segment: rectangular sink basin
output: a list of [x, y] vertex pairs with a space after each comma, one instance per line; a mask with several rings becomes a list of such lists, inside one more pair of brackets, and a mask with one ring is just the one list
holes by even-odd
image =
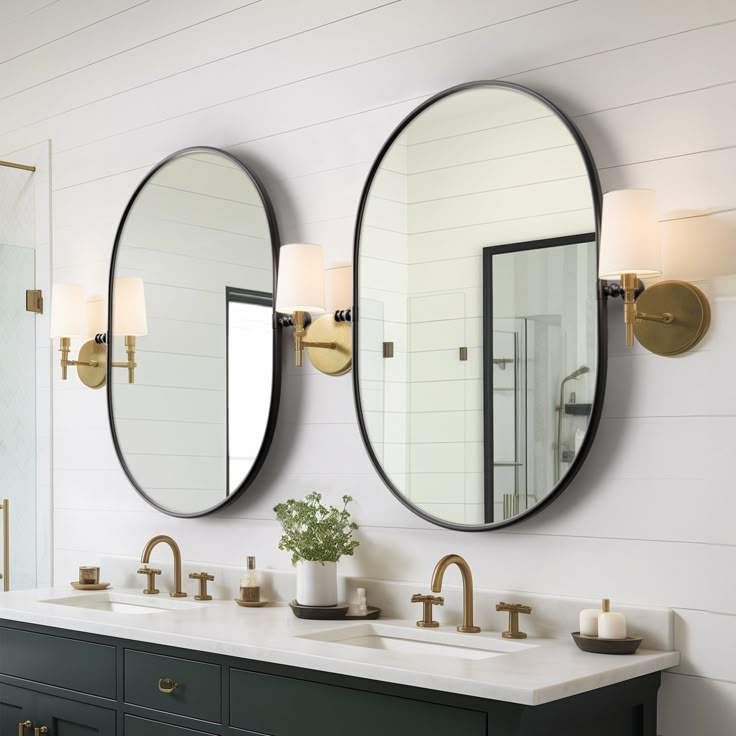
[[483, 660], [525, 650], [535, 646], [502, 639], [499, 634], [487, 633], [470, 634], [390, 625], [365, 623], [303, 635], [297, 638], [376, 650], [405, 655], [416, 655], [467, 660]]
[[73, 596], [47, 599], [39, 602], [51, 604], [67, 606], [87, 610], [102, 611], [115, 614], [136, 615], [142, 615], [166, 613], [187, 609], [191, 606], [185, 602], [161, 596], [145, 597], [136, 595], [109, 591], [95, 593], [85, 593]]

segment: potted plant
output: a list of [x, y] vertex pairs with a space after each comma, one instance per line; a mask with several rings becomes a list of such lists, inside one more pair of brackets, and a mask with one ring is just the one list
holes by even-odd
[[279, 542], [279, 549], [291, 552], [291, 559], [297, 570], [297, 603], [308, 606], [331, 606], [337, 604], [337, 579], [336, 564], [343, 555], [352, 555], [359, 542], [353, 539], [353, 533], [358, 527], [347, 510], [347, 505], [354, 499], [347, 495], [342, 497], [343, 505], [342, 509], [332, 506], [328, 508], [321, 503], [322, 495], [313, 491], [301, 500], [291, 499], [274, 507], [277, 519], [282, 524], [283, 534]]

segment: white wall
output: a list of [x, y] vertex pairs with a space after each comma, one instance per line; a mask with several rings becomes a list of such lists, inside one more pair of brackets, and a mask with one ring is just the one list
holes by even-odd
[[[83, 281], [91, 291], [103, 286], [116, 223], [136, 183], [155, 162], [177, 148], [198, 143], [224, 147], [247, 160], [263, 176], [275, 202], [283, 239], [323, 242], [330, 260], [348, 258], [361, 185], [381, 144], [399, 120], [421, 100], [450, 84], [481, 78], [502, 78], [528, 85], [550, 97], [572, 116], [589, 142], [605, 187], [656, 187], [667, 242], [668, 274], [709, 277], [718, 257], [734, 263], [736, 140], [736, 62], [733, 0], [579, 0], [463, 0], [323, 0], [319, 2], [220, 0], [103, 0], [4, 2], [0, 38], [0, 152], [6, 154], [51, 137], [53, 156], [55, 279]], [[254, 551], [265, 566], [288, 567], [288, 557], [275, 549], [278, 532], [270, 511], [276, 501], [317, 488], [333, 495], [352, 492], [364, 544], [342, 570], [376, 577], [428, 582], [431, 561], [452, 550], [468, 557], [479, 586], [585, 596], [675, 607], [682, 666], [663, 677], [660, 731], [667, 736], [731, 733], [736, 717], [736, 611], [733, 464], [736, 400], [732, 370], [736, 332], [736, 284], [724, 279], [704, 284], [713, 301], [713, 327], [698, 351], [673, 361], [623, 347], [620, 305], [612, 305], [610, 375], [605, 414], [590, 460], [567, 492], [539, 517], [499, 533], [461, 534], [430, 527], [399, 505], [378, 480], [363, 449], [354, 414], [350, 377], [333, 379], [287, 366], [277, 437], [263, 473], [246, 498], [215, 517], [178, 521], [154, 513], [132, 492], [118, 465], [109, 439], [103, 394], [56, 380], [54, 401], [56, 573], [62, 583], [77, 565], [104, 553], [136, 554], [152, 533], [169, 532], [179, 540], [187, 559], [235, 564]]]

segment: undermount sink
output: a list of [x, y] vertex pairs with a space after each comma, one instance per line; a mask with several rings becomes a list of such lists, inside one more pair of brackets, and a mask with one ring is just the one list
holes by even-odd
[[298, 638], [335, 644], [353, 646], [406, 655], [415, 655], [470, 660], [482, 660], [526, 650], [537, 645], [514, 642], [502, 638], [497, 634], [490, 633], [471, 634], [387, 625], [366, 623], [353, 626], [331, 629], [311, 634], [302, 635]]
[[102, 611], [110, 613], [130, 615], [140, 615], [166, 613], [187, 609], [191, 605], [186, 602], [174, 600], [168, 597], [146, 597], [145, 599], [140, 596], [110, 591], [106, 591], [98, 593], [87, 593], [57, 598], [48, 599], [40, 602], [51, 604], [68, 606], [87, 610]]

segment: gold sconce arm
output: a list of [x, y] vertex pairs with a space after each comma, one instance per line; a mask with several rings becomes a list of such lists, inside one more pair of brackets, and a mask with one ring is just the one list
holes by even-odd
[[59, 351], [61, 355], [61, 380], [67, 380], [69, 366], [76, 367], [78, 375], [83, 384], [94, 389], [102, 388], [106, 382], [106, 363], [107, 349], [105, 344], [95, 339], [88, 340], [81, 348], [77, 360], [69, 359], [71, 338], [62, 336], [59, 340]]
[[636, 273], [623, 273], [621, 279], [621, 287], [617, 295], [615, 289], [610, 294], [623, 296], [627, 347], [633, 346], [635, 336], [640, 344], [648, 350], [660, 355], [679, 355], [692, 349], [704, 336], [710, 326], [710, 309], [708, 301], [702, 291], [692, 284], [682, 281], [662, 281], [648, 287], [638, 295], [639, 283]]
[[[294, 331], [295, 363], [296, 367], [301, 368], [303, 364], [303, 350], [307, 349], [309, 360], [316, 369], [325, 374], [335, 376], [343, 375], [352, 369], [352, 331], [344, 312], [328, 313], [306, 326], [307, 316], [304, 311], [294, 311], [292, 318]], [[308, 334], [313, 338], [328, 338], [326, 339], [306, 339]]]
[[125, 336], [125, 343], [128, 360], [125, 362], [114, 362], [110, 364], [113, 367], [127, 368], [128, 372], [128, 383], [133, 385], [135, 376], [135, 369], [137, 365], [135, 358], [136, 352], [136, 336]]
[[[76, 367], [80, 380], [87, 386], [91, 388], [101, 388], [105, 385], [107, 372], [106, 365], [107, 354], [106, 335], [103, 333], [85, 343], [79, 351], [78, 359], [74, 360], [69, 358], [71, 342], [70, 337], [60, 337], [59, 342], [61, 373], [62, 380], [67, 380], [69, 367]], [[125, 336], [125, 344], [128, 361], [111, 363], [112, 367], [124, 368], [128, 370], [128, 383], [133, 384], [135, 379], [136, 359], [136, 336]]]
[[306, 334], [306, 313], [302, 311], [295, 311], [293, 315], [294, 329], [294, 339], [296, 358], [296, 367], [302, 367], [302, 354], [304, 348], [316, 348], [329, 349], [333, 350], [337, 348], [337, 343], [333, 341], [328, 342], [314, 341], [309, 341], [305, 339]]
[[626, 341], [627, 347], [632, 347], [634, 338], [634, 325], [636, 318], [636, 311], [635, 292], [638, 286], [639, 281], [636, 274], [630, 273], [622, 274], [622, 282], [624, 305], [624, 316], [626, 332]]
[[59, 351], [61, 354], [61, 376], [62, 380], [67, 380], [67, 368], [71, 363], [68, 358], [70, 351], [70, 343], [71, 341], [69, 337], [61, 337], [59, 341]]
[[661, 314], [653, 314], [641, 311], [638, 309], [636, 301], [636, 294], [639, 284], [639, 280], [636, 274], [632, 273], [624, 273], [621, 278], [621, 283], [623, 292], [624, 306], [624, 314], [626, 330], [626, 339], [627, 347], [632, 347], [634, 339], [634, 328], [637, 320], [651, 321], [666, 324], [672, 323], [675, 320], [671, 312], [664, 312]]

